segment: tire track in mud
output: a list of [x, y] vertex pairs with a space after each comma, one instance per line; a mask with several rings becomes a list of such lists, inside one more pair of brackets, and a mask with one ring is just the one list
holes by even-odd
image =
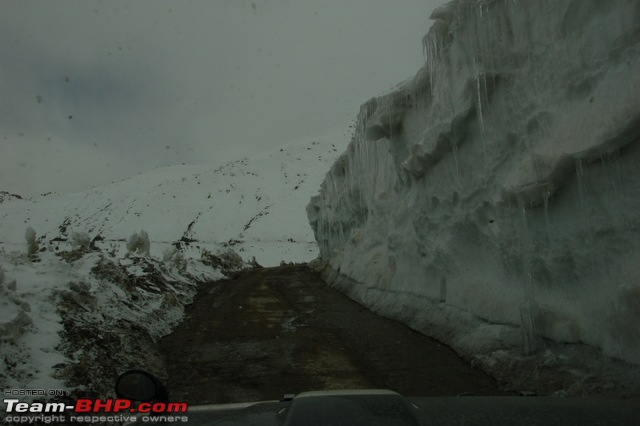
[[185, 319], [177, 329], [161, 341], [160, 348], [164, 355], [169, 376], [167, 385], [172, 399], [185, 401], [194, 404], [240, 402], [279, 399], [285, 394], [310, 390], [348, 388], [389, 388], [407, 396], [457, 395], [463, 393], [482, 395], [502, 395], [511, 393], [499, 390], [495, 380], [466, 363], [450, 348], [395, 321], [380, 317], [325, 284], [319, 275], [303, 264], [245, 271], [237, 278], [210, 283], [202, 287], [193, 304], [187, 307]]

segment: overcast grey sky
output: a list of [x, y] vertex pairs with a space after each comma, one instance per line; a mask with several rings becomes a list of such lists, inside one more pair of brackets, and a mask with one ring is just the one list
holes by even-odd
[[109, 1], [91, 0], [1, 0], [0, 11], [0, 189], [28, 196], [51, 191], [77, 191], [137, 174], [142, 171], [169, 164], [216, 164], [257, 151], [262, 151], [355, 119], [360, 104], [416, 73], [424, 61], [420, 41], [430, 26], [429, 14], [445, 0], [227, 0], [194, 1], [144, 0]]

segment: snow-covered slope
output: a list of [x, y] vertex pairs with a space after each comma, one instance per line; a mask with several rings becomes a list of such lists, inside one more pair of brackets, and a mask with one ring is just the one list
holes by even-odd
[[635, 0], [456, 0], [434, 11], [432, 26], [423, 41], [427, 61], [417, 75], [389, 94], [372, 99], [362, 106], [355, 135], [346, 151], [330, 169], [319, 193], [307, 207], [329, 280], [352, 296], [385, 314], [405, 320], [417, 328], [450, 343], [457, 351], [497, 374], [512, 367], [512, 360], [525, 353], [540, 363], [516, 373], [527, 378], [573, 354], [575, 359], [595, 359], [602, 370], [600, 354], [640, 366], [640, 61], [640, 3]]
[[[319, 254], [303, 209], [309, 198], [316, 191], [324, 173], [345, 146], [336, 145], [347, 139], [347, 125], [278, 149], [216, 167], [178, 166], [154, 170], [123, 181], [75, 194], [50, 194], [30, 199], [0, 191], [0, 346], [0, 388], [60, 390], [71, 391], [71, 396], [111, 397], [113, 382], [119, 373], [131, 368], [144, 368], [162, 377], [166, 373], [163, 360], [156, 351], [155, 342], [182, 320], [183, 306], [191, 302], [199, 283], [223, 277], [223, 273], [236, 270], [253, 259], [264, 265], [313, 259]], [[136, 250], [132, 235], [137, 233], [140, 250]], [[33, 235], [34, 229], [38, 238], [27, 244], [27, 235]]]
[[23, 248], [25, 244], [25, 228], [34, 228], [42, 244], [52, 242], [55, 250], [56, 240], [66, 240], [76, 233], [87, 233], [100, 247], [108, 247], [140, 230], [147, 232], [151, 241], [151, 254], [160, 255], [167, 246], [182, 240], [195, 246], [217, 248], [227, 244], [247, 260], [253, 257], [264, 266], [277, 264], [283, 261], [309, 261], [318, 255], [317, 246], [304, 212], [304, 207], [317, 188], [328, 168], [345, 147], [334, 145], [345, 140], [349, 130], [346, 125], [291, 144], [217, 167], [199, 166], [182, 166], [164, 167], [85, 192], [72, 194], [51, 194], [30, 199], [20, 199], [7, 194], [0, 199], [0, 241], [4, 246]]

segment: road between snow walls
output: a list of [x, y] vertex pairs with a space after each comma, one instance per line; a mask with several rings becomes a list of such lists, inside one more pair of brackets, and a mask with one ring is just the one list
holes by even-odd
[[467, 364], [450, 348], [395, 321], [378, 316], [329, 286], [306, 264], [287, 265], [242, 271], [232, 278], [207, 285], [187, 308], [185, 319], [175, 330], [161, 340], [160, 346], [166, 360], [169, 377], [166, 383], [173, 400], [184, 401], [192, 405], [276, 400], [287, 394], [326, 389], [391, 389], [405, 396], [512, 395], [517, 393], [502, 390], [493, 378]]

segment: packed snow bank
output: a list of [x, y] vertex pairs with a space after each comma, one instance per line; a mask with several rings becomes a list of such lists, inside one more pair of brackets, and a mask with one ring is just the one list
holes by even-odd
[[[0, 386], [6, 389], [28, 389], [63, 390], [70, 397], [112, 397], [115, 380], [120, 373], [130, 368], [144, 368], [161, 376], [166, 375], [164, 363], [156, 348], [157, 340], [171, 331], [182, 319], [184, 306], [192, 301], [200, 282], [218, 279], [224, 276], [220, 267], [214, 267], [209, 260], [221, 259], [208, 253], [202, 260], [186, 259], [175, 252], [169, 252], [161, 259], [130, 253], [120, 256], [87, 247], [69, 245], [55, 254], [46, 248], [30, 256], [18, 251], [6, 252], [0, 249], [0, 337], [3, 350], [0, 362]], [[240, 262], [236, 267], [246, 266]]]
[[[372, 99], [361, 107], [357, 129], [346, 152], [336, 161], [307, 210], [330, 282], [387, 316], [403, 319], [415, 327], [452, 345], [462, 354], [500, 375], [518, 356], [557, 373], [559, 359], [592, 360], [601, 367], [589, 374], [602, 374], [602, 355], [640, 366], [640, 12], [640, 3], [634, 0], [602, 2], [597, 0], [483, 1], [458, 0], [436, 9], [430, 17], [435, 21], [423, 42], [427, 62], [414, 78], [387, 95]], [[536, 374], [513, 373], [532, 380]]]

